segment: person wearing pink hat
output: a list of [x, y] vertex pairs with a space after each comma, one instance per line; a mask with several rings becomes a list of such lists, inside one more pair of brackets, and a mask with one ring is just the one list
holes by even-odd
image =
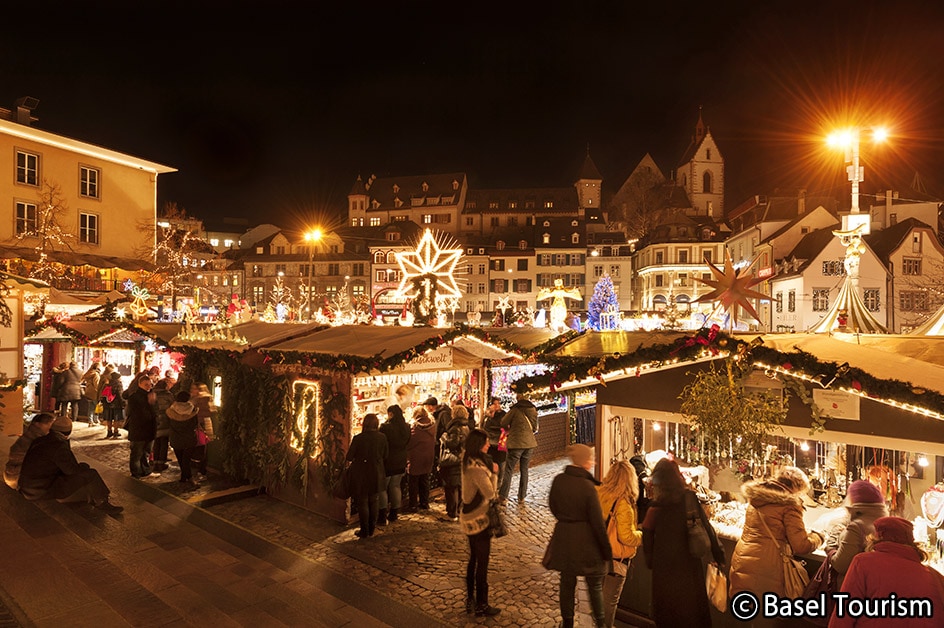
[[888, 600], [893, 593], [900, 600], [930, 600], [932, 615], [892, 618], [885, 616], [854, 616], [850, 613], [839, 616], [839, 603], [829, 621], [829, 628], [883, 628], [890, 625], [902, 625], [910, 628], [941, 627], [944, 612], [944, 576], [932, 568], [921, 563], [928, 557], [914, 542], [912, 523], [900, 517], [884, 517], [874, 520], [874, 532], [871, 536], [865, 552], [855, 555], [844, 579], [841, 592], [849, 595], [849, 599], [870, 600]]
[[842, 581], [854, 557], [865, 550], [867, 539], [874, 531], [874, 523], [877, 519], [889, 516], [884, 497], [878, 487], [866, 480], [856, 480], [849, 485], [846, 497], [846, 508], [849, 518], [846, 524], [831, 531], [826, 540], [825, 549], [828, 555], [833, 552], [829, 562], [838, 575], [837, 586], [841, 586]]

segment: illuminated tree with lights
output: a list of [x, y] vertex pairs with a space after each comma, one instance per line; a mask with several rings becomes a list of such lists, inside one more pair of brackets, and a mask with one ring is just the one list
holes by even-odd
[[187, 293], [191, 285], [191, 273], [202, 265], [200, 258], [205, 258], [213, 254], [212, 248], [200, 236], [199, 221], [189, 217], [184, 209], [172, 202], [165, 204], [160, 217], [156, 221], [144, 223], [139, 229], [146, 234], [154, 234], [154, 245], [138, 252], [141, 259], [150, 259], [154, 265], [153, 269], [144, 273], [141, 283], [154, 293], [171, 295], [172, 310], [176, 311], [178, 295]]
[[65, 249], [72, 250], [70, 243], [76, 237], [64, 229], [61, 224], [68, 208], [61, 191], [61, 186], [44, 180], [35, 212], [35, 220], [29, 220], [28, 215], [24, 221], [17, 220], [17, 241], [36, 241], [34, 249], [37, 254], [37, 261], [28, 272], [30, 277], [48, 281], [63, 275], [63, 265], [50, 259], [57, 252]]
[[619, 312], [619, 304], [612, 280], [608, 274], [604, 274], [595, 284], [594, 291], [588, 303], [588, 324], [590, 328], [599, 331], [617, 329], [618, 323], [615, 316], [601, 317], [602, 312]]

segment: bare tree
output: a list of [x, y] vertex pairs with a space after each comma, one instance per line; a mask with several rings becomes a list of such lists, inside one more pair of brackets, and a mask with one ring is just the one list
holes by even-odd
[[28, 276], [46, 281], [62, 275], [62, 264], [51, 259], [59, 251], [72, 249], [70, 242], [74, 240], [74, 234], [66, 231], [61, 224], [68, 207], [63, 197], [60, 185], [44, 179], [34, 216], [25, 215], [17, 218], [17, 241], [36, 240], [34, 249], [37, 253], [38, 260], [30, 269]]
[[628, 238], [640, 239], [647, 235], [651, 230], [679, 212], [681, 208], [673, 207], [672, 199], [675, 186], [666, 182], [659, 171], [637, 168], [611, 200], [610, 209], [611, 221], [620, 223]]

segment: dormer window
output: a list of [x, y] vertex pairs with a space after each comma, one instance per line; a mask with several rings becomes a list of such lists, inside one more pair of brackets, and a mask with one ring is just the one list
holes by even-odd
[[505, 246], [505, 242], [501, 240], [500, 240], [496, 242], [496, 249], [500, 251], [504, 250]]
[[550, 234], [545, 232], [542, 236], [542, 240], [543, 244], [550, 244]]
[[452, 182], [452, 188], [454, 191], [458, 190], [459, 184], [459, 182], [458, 181], [454, 179]]
[[394, 202], [395, 209], [401, 207], [403, 203], [402, 202], [398, 197], [395, 197]]
[[554, 202], [549, 200], [544, 202], [544, 208], [548, 209], [552, 209], [554, 206]]
[[380, 203], [378, 200], [374, 199], [373, 201], [372, 199], [371, 205], [372, 209], [379, 209], [380, 207]]
[[427, 182], [423, 182], [421, 188], [424, 193], [428, 192], [429, 187]]
[[398, 241], [400, 238], [400, 233], [395, 231], [392, 231], [387, 233], [387, 238], [385, 238], [389, 241]]
[[550, 227], [550, 222], [546, 220], [543, 222], [543, 226], [546, 227]]
[[386, 253], [386, 263], [391, 264], [396, 263], [396, 253], [392, 251]]
[[394, 193], [394, 194], [398, 194], [400, 189], [398, 185], [396, 184], [394, 184], [392, 188]]
[[508, 209], [517, 209], [518, 205], [517, 201], [509, 201], [508, 207], [510, 208]]
[[578, 226], [578, 222], [577, 220], [573, 220], [571, 224], [573, 228]]
[[579, 234], [575, 232], [575, 233], [572, 234], [571, 241], [572, 244], [579, 244], [580, 240], [580, 238]]
[[526, 250], [528, 245], [527, 246], [527, 242], [524, 240], [520, 240], [519, 243], [519, 249], [522, 250]]
[[385, 262], [385, 253], [381, 251], [378, 251], [374, 253], [374, 263], [377, 264], [381, 264]]

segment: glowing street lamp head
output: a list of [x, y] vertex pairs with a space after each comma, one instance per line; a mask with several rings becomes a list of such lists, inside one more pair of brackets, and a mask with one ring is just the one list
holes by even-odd
[[304, 234], [304, 240], [311, 242], [316, 242], [320, 241], [323, 235], [321, 229], [315, 229], [311, 231]]
[[879, 143], [887, 141], [889, 134], [887, 129], [883, 127], [875, 127], [872, 132], [872, 138], [874, 142]]
[[827, 136], [827, 144], [832, 147], [839, 148], [847, 148], [851, 146], [853, 142], [853, 131], [847, 129], [834, 132]]

